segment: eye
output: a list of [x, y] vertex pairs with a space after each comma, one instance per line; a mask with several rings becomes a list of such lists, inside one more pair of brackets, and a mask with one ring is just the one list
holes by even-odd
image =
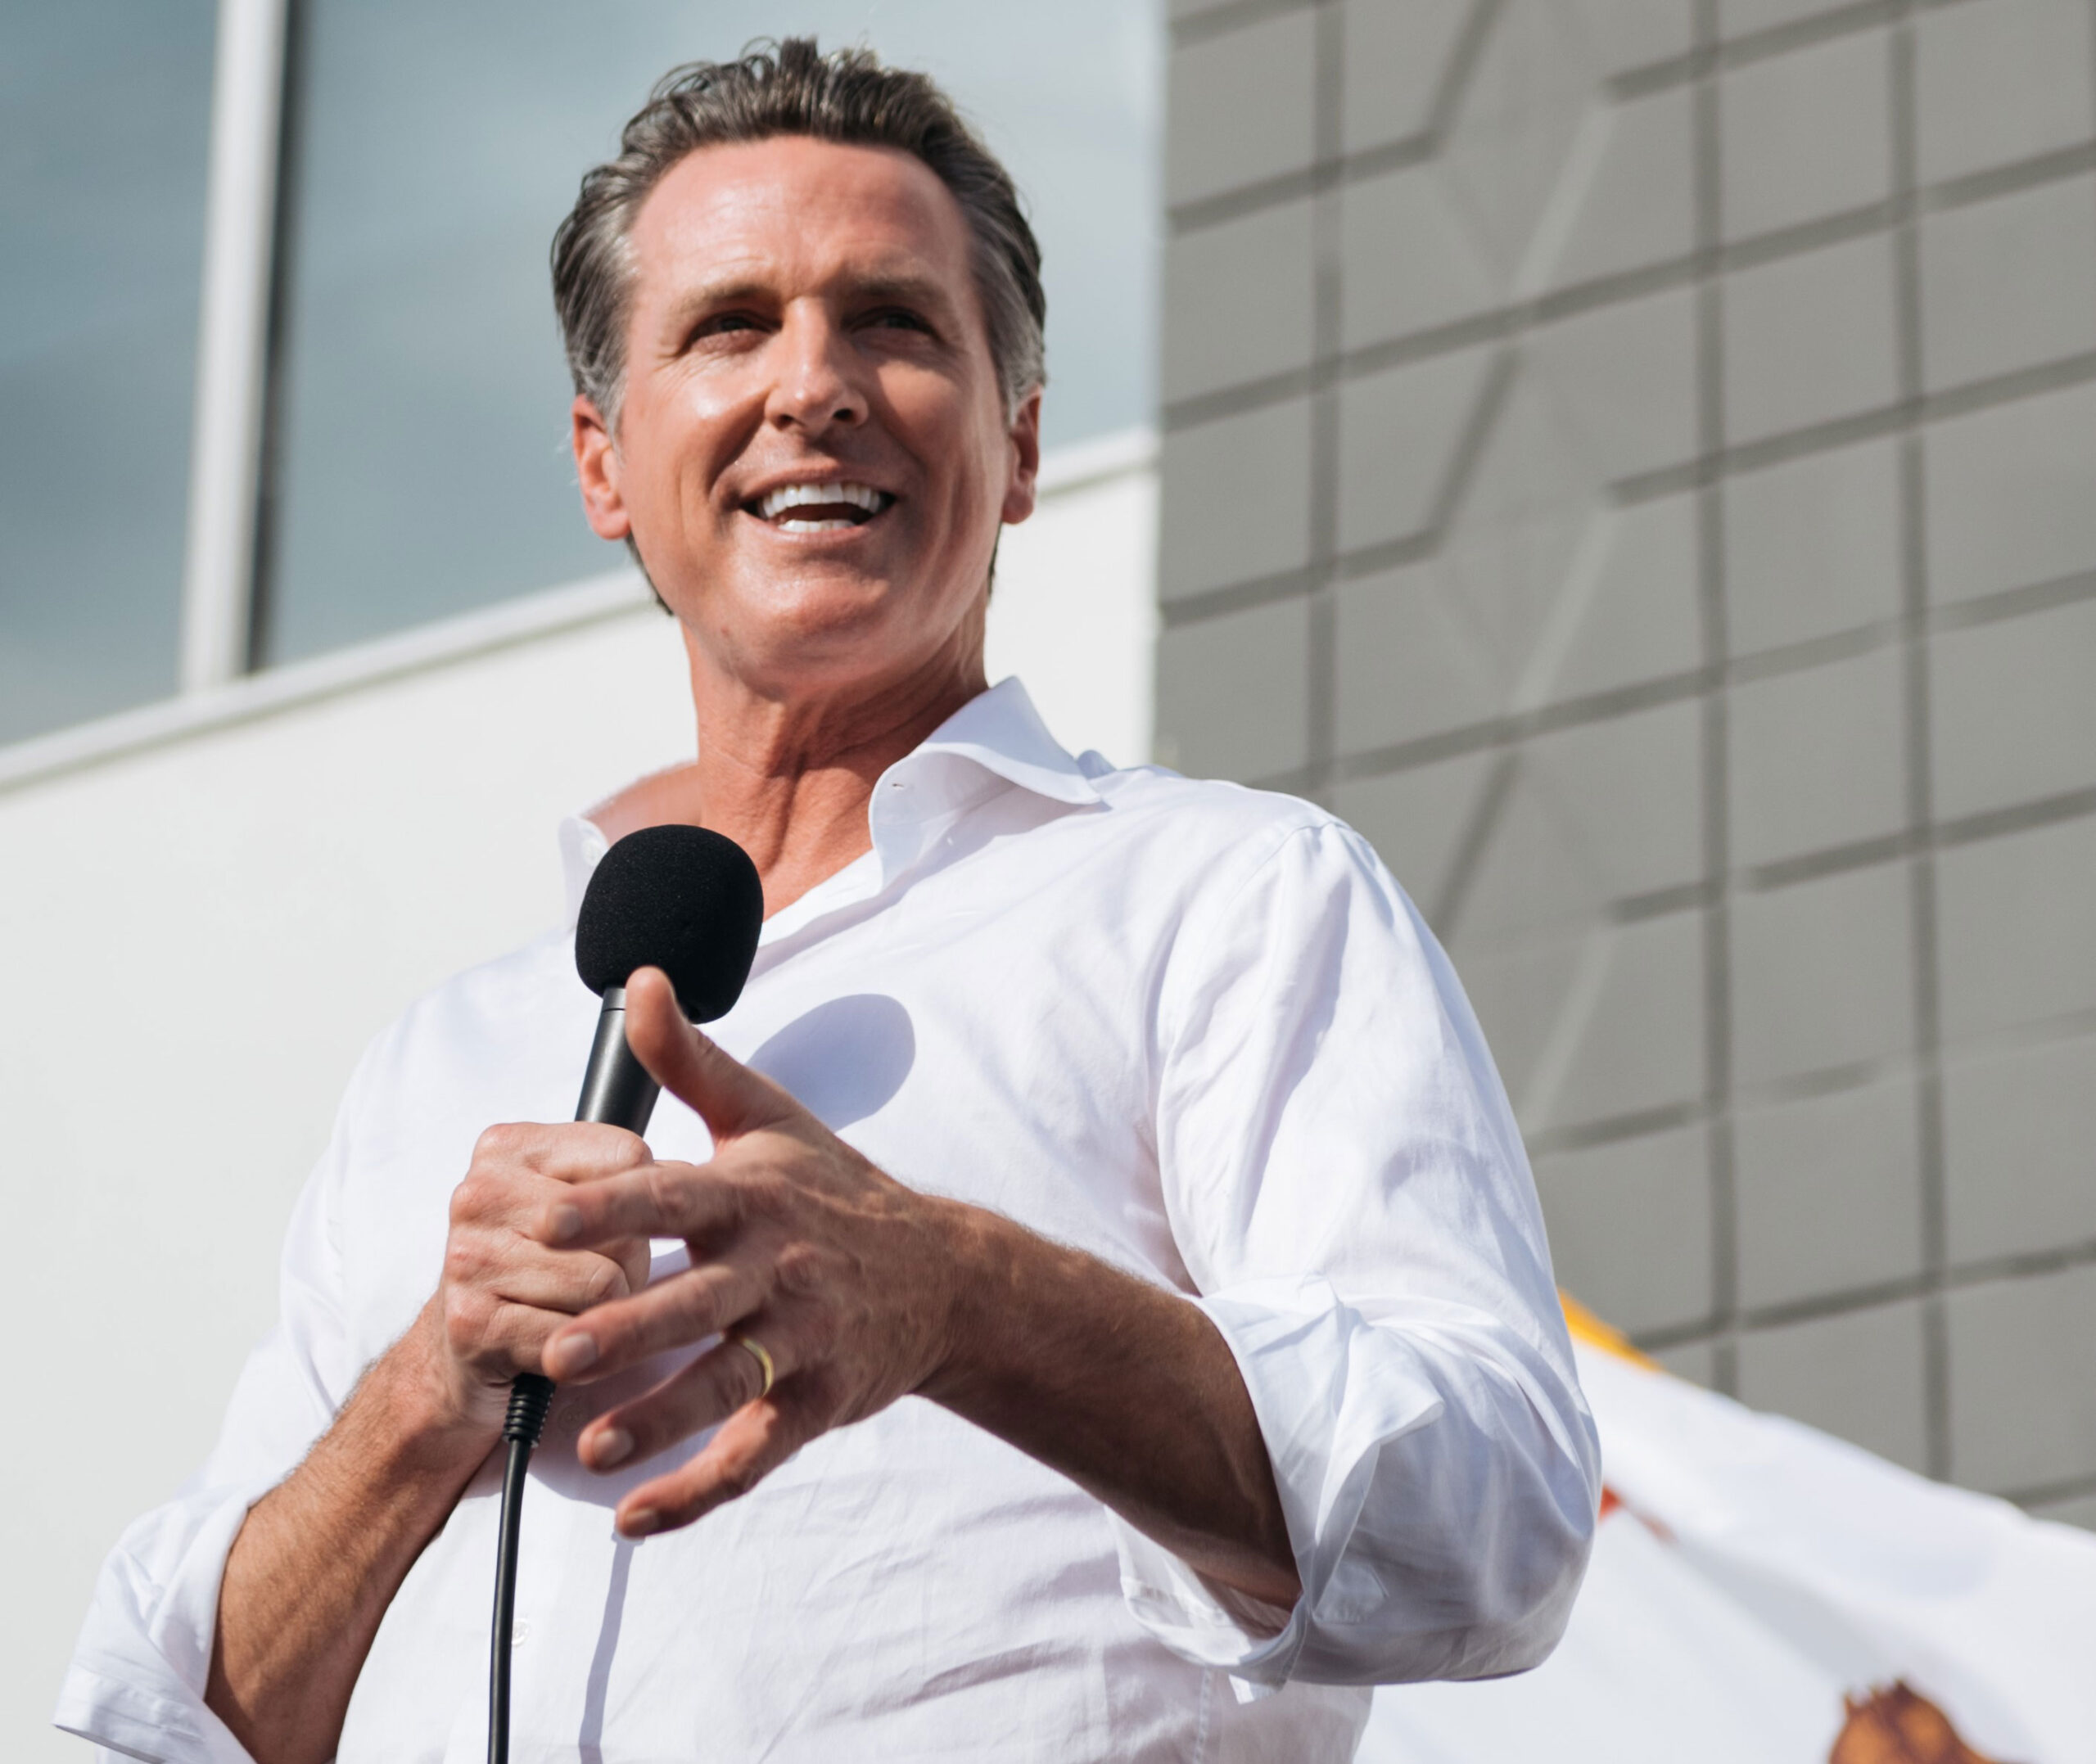
[[714, 337], [757, 332], [764, 327], [756, 315], [743, 311], [731, 311], [708, 315], [696, 324], [690, 333], [689, 343], [693, 344]]
[[869, 322], [874, 328], [911, 330], [925, 335], [934, 335], [933, 326], [919, 314], [906, 308], [881, 309], [870, 315]]

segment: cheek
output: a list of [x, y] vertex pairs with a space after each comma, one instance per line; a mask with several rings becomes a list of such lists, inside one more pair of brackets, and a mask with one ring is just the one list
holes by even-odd
[[718, 473], [736, 452], [736, 438], [750, 428], [747, 399], [732, 388], [697, 379], [661, 391], [638, 415], [638, 427], [628, 434], [627, 458], [648, 461], [644, 480], [634, 485], [644, 506], [685, 521], [711, 504]]
[[1000, 399], [927, 369], [892, 368], [882, 377], [885, 417], [909, 451], [922, 462], [942, 493], [938, 500], [955, 512], [1001, 508], [1008, 444]]
[[1005, 462], [1001, 436], [971, 425], [955, 437], [946, 456], [952, 462], [947, 476], [943, 503], [950, 526], [949, 541], [957, 547], [971, 549], [993, 540], [1001, 521], [1004, 497]]

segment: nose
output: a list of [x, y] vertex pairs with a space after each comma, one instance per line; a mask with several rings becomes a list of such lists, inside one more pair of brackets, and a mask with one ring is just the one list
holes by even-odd
[[861, 367], [848, 336], [823, 302], [800, 300], [788, 306], [775, 346], [778, 370], [767, 401], [766, 418], [774, 427], [797, 430], [811, 440], [833, 426], [856, 427], [866, 419], [870, 401], [857, 377]]

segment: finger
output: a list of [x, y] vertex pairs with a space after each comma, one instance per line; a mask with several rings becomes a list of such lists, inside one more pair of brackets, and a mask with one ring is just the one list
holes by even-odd
[[645, 968], [634, 973], [627, 986], [626, 1030], [629, 1045], [661, 1085], [693, 1108], [719, 1141], [799, 1113], [799, 1106], [784, 1089], [734, 1059], [686, 1021], [668, 979], [658, 968]]
[[484, 1292], [456, 1291], [446, 1296], [445, 1320], [450, 1346], [460, 1365], [471, 1368], [475, 1376], [505, 1383], [521, 1372], [543, 1373], [543, 1345], [560, 1317], [540, 1308], [500, 1299]]
[[598, 1246], [621, 1238], [711, 1237], [731, 1232], [742, 1221], [741, 1197], [735, 1185], [705, 1169], [683, 1163], [650, 1163], [636, 1171], [572, 1188], [543, 1202], [527, 1232], [538, 1243], [566, 1249]]
[[[582, 1155], [565, 1162], [554, 1162], [552, 1172], [522, 1157], [487, 1153], [491, 1140], [509, 1146], [522, 1144], [524, 1135], [544, 1130], [521, 1127], [491, 1129], [483, 1135], [473, 1162], [451, 1194], [448, 1208], [449, 1222], [454, 1234], [462, 1229], [532, 1234], [531, 1228], [559, 1198], [631, 1169], [621, 1147], [602, 1142], [579, 1148]], [[647, 1165], [645, 1144], [630, 1135], [621, 1134], [626, 1145], [639, 1148], [641, 1168]]]
[[[603, 1472], [647, 1459], [766, 1396], [763, 1363], [741, 1340], [728, 1338], [644, 1394], [594, 1419], [578, 1438], [578, 1452], [589, 1468]], [[759, 1325], [752, 1331], [773, 1359], [775, 1392], [797, 1366], [783, 1331]]]
[[824, 1429], [812, 1404], [801, 1395], [779, 1388], [769, 1397], [742, 1408], [726, 1421], [705, 1449], [679, 1469], [639, 1487], [621, 1503], [616, 1514], [617, 1527], [626, 1536], [638, 1538], [680, 1527], [745, 1493]]
[[550, 1375], [559, 1379], [607, 1376], [671, 1348], [688, 1346], [725, 1329], [757, 1309], [765, 1297], [764, 1284], [752, 1271], [731, 1262], [711, 1262], [675, 1274], [632, 1296], [601, 1305], [562, 1329], [547, 1347]]
[[472, 1161], [476, 1166], [499, 1168], [517, 1166], [563, 1182], [590, 1182], [644, 1165], [651, 1155], [644, 1140], [627, 1129], [604, 1123], [576, 1122], [569, 1123], [504, 1123], [489, 1127], [478, 1137]]
[[490, 1268], [477, 1281], [497, 1301], [574, 1318], [598, 1307], [629, 1298], [635, 1291], [629, 1271], [616, 1257], [592, 1252], [544, 1251], [526, 1240], [514, 1240], [517, 1247], [496, 1266]]
[[[532, 1230], [549, 1207], [569, 1191], [566, 1186], [535, 1175], [513, 1180], [477, 1172], [454, 1190], [445, 1249], [443, 1278], [446, 1285], [476, 1284], [528, 1303], [546, 1302], [571, 1292], [597, 1294], [576, 1309], [627, 1296], [645, 1284], [650, 1261], [648, 1239], [636, 1235], [585, 1247], [556, 1247], [542, 1243]], [[598, 1264], [605, 1262], [620, 1278], [613, 1284]]]

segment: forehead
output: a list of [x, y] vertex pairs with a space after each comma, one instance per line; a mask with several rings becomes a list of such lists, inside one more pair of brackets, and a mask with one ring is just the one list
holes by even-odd
[[854, 275], [927, 277], [960, 291], [968, 286], [969, 241], [966, 222], [955, 198], [930, 167], [903, 150], [784, 136], [757, 142], [718, 144], [691, 152], [665, 174], [644, 201], [632, 228], [637, 296], [642, 304], [727, 277], [815, 285]]

